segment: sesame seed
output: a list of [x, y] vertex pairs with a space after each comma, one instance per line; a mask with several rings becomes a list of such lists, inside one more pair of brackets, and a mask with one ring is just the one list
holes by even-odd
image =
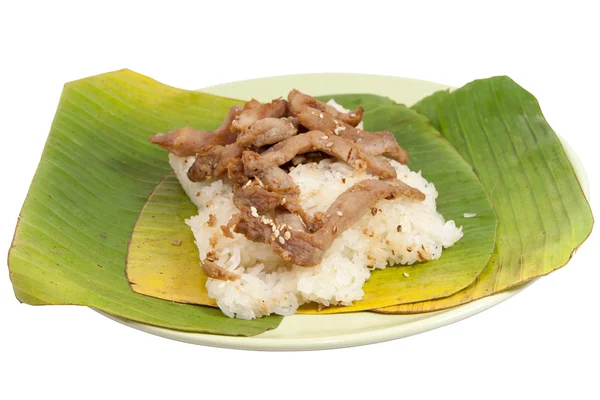
[[337, 211], [336, 214], [341, 217], [343, 216], [343, 213], [341, 211]]
[[353, 118], [356, 117], [356, 113], [351, 113], [350, 116], [351, 117]]
[[272, 227], [272, 231], [275, 232], [277, 228], [276, 227], [273, 223]]
[[280, 202], [281, 205], [284, 205], [285, 204], [287, 200], [286, 197], [283, 197]]
[[478, 214], [474, 213], [465, 213], [463, 214], [464, 218], [472, 218], [476, 216]]
[[327, 137], [329, 136], [325, 135], [321, 137], [321, 139], [326, 140], [329, 138]]
[[250, 186], [251, 182], [251, 180], [248, 180], [244, 186], [244, 188], [248, 188], [246, 187]]
[[290, 122], [289, 124], [291, 128], [295, 128], [293, 124]]
[[334, 144], [333, 142], [329, 142], [326, 146], [327, 148], [331, 148]]
[[280, 235], [278, 239], [280, 243], [281, 244], [283, 244], [281, 245], [285, 244], [285, 239], [281, 236]]
[[405, 277], [409, 277], [409, 274], [406, 272], [404, 272], [403, 275]]
[[218, 260], [218, 258], [214, 251], [209, 251], [206, 256], [206, 260], [211, 261], [213, 262]]
[[356, 141], [356, 143], [360, 142], [362, 139], [363, 138], [358, 138]]
[[252, 206], [251, 207], [251, 215], [254, 217], [258, 218], [259, 216], [257, 212], [257, 211], [256, 207]]
[[334, 123], [337, 125], [339, 125], [339, 121], [336, 119], [334, 119]]
[[338, 229], [337, 225], [336, 227], [335, 225], [332, 229], [332, 233], [335, 234], [337, 233]]
[[291, 235], [290, 231], [286, 231], [284, 234], [285, 239], [289, 240], [290, 238], [291, 240]]
[[280, 232], [279, 229], [276, 228], [274, 232], [274, 233], [276, 237], [280, 236]]
[[320, 113], [319, 116], [319, 118], [323, 119], [323, 113]]
[[319, 115], [319, 113], [318, 112], [314, 112], [314, 111], [310, 113], [313, 115]]

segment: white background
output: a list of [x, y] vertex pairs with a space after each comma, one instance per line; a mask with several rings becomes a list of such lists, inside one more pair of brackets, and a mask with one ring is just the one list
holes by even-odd
[[[433, 4], [429, 2], [339, 2], [241, 2], [213, 0], [205, 5], [180, 5], [175, 2], [135, 5], [124, 2], [2, 2], [0, 6], [0, 35], [1, 197], [0, 254], [7, 254], [16, 219], [36, 167], [64, 82], [126, 67], [177, 87], [192, 89], [235, 80], [283, 74], [317, 72], [357, 72], [412, 77], [460, 86], [473, 79], [505, 73], [536, 95], [551, 126], [573, 146], [588, 172], [592, 188], [592, 206], [597, 213], [599, 112], [598, 13], [592, 8], [594, 1], [533, 4], [525, 1]], [[33, 307], [19, 304], [13, 294], [6, 267], [0, 275], [0, 399], [183, 398], [266, 398], [362, 398], [599, 399], [600, 353], [598, 319], [600, 269], [593, 251], [598, 249], [598, 235], [593, 233], [568, 266], [540, 280], [519, 295], [494, 308], [462, 322], [410, 338], [356, 348], [302, 353], [271, 353], [218, 349], [184, 344], [138, 332], [107, 319], [86, 308], [67, 306]]]

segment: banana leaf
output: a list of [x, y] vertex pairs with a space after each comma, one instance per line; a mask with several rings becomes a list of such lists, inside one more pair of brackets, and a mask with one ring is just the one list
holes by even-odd
[[189, 200], [174, 173], [169, 173], [155, 188], [142, 210], [132, 233], [127, 258], [127, 278], [131, 284], [133, 290], [139, 293], [171, 301], [217, 307], [216, 301], [209, 297], [205, 286], [207, 277], [202, 270], [198, 251], [192, 231], [185, 223], [185, 219], [197, 214], [199, 209]]
[[10, 274], [16, 296], [22, 302], [33, 305], [70, 304], [89, 306], [117, 316], [148, 324], [186, 331], [249, 336], [277, 327], [282, 318], [276, 316], [250, 321], [229, 319], [217, 309], [176, 303], [145, 296], [132, 291], [125, 275], [125, 261], [130, 235], [141, 210], [151, 192], [169, 170], [164, 152], [148, 142], [148, 135], [189, 125], [202, 129], [212, 129], [219, 125], [230, 107], [241, 102], [200, 93], [172, 88], [130, 71], [122, 70], [76, 81], [65, 85], [42, 157], [21, 212], [8, 258]]
[[466, 303], [510, 288], [551, 272], [565, 265], [592, 230], [593, 219], [590, 207], [557, 136], [545, 120], [536, 98], [506, 76], [500, 76], [472, 82], [453, 92], [444, 91], [438, 92], [418, 102], [413, 109], [426, 116], [474, 169], [493, 202], [499, 221], [495, 250], [487, 266], [474, 283], [467, 288], [447, 298], [383, 308], [376, 311], [388, 313], [415, 313], [439, 310]]
[[[411, 266], [398, 266], [372, 272], [371, 278], [364, 286], [364, 299], [348, 307], [328, 307], [318, 313], [334, 313], [364, 310], [396, 304], [448, 296], [470, 285], [484, 268], [493, 249], [496, 229], [496, 216], [487, 195], [470, 167], [441, 135], [429, 123], [426, 118], [413, 111], [386, 98], [372, 95], [334, 95], [321, 97], [326, 100], [332, 97], [347, 108], [363, 105], [366, 111], [364, 115], [365, 129], [378, 131], [387, 130], [393, 131], [399, 142], [410, 154], [409, 166], [414, 170], [420, 170], [427, 179], [434, 183], [439, 193], [437, 201], [439, 211], [448, 219], [454, 219], [459, 226], [463, 226], [464, 237], [453, 247], [445, 249], [440, 259]], [[197, 212], [173, 175], [168, 175], [155, 190], [144, 207], [133, 233], [127, 261], [127, 273], [134, 290], [140, 293], [169, 300], [194, 304], [215, 305], [214, 300], [209, 298], [205, 287], [206, 277], [199, 266], [199, 257], [190, 228], [184, 222], [185, 217]], [[301, 308], [300, 313], [317, 313], [316, 305], [310, 304]], [[462, 215], [466, 212], [476, 212], [479, 217], [467, 219]], [[409, 273], [408, 280], [403, 274]]]

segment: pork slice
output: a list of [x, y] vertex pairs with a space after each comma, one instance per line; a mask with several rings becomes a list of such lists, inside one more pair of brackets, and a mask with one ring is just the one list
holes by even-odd
[[[240, 133], [237, 139], [238, 144], [245, 148], [252, 147], [257, 148], [268, 145], [274, 144], [297, 134], [297, 121], [294, 117], [291, 122], [288, 118], [265, 118], [255, 122], [247, 131]], [[296, 121], [296, 125], [294, 125], [294, 121]]]
[[167, 150], [174, 155], [182, 157], [193, 156], [203, 148], [212, 145], [226, 145], [236, 141], [237, 135], [230, 130], [231, 124], [235, 117], [239, 115], [242, 110], [242, 106], [235, 106], [230, 109], [225, 119], [220, 126], [213, 131], [203, 131], [194, 129], [190, 127], [185, 127], [172, 131], [167, 134], [157, 134], [149, 138], [151, 142], [159, 145]]
[[306, 108], [313, 109], [308, 112], [313, 112], [318, 111], [317, 116], [323, 113], [323, 118], [325, 113], [329, 114], [333, 118], [353, 126], [357, 126], [361, 121], [364, 110], [362, 106], [358, 107], [356, 110], [345, 113], [339, 111], [334, 107], [318, 100], [295, 89], [288, 94], [288, 101], [290, 105], [290, 111], [293, 116], [297, 116], [303, 112]]
[[195, 183], [206, 179], [216, 178], [220, 178], [228, 172], [228, 164], [242, 155], [243, 150], [236, 142], [225, 146], [216, 145], [203, 148], [196, 155], [196, 159], [190, 168], [187, 173], [188, 178]]
[[241, 207], [241, 212], [235, 216], [230, 224], [235, 225], [235, 232], [243, 234], [251, 240], [270, 244], [274, 251], [287, 261], [303, 266], [313, 266], [320, 263], [326, 250], [330, 247], [335, 238], [358, 221], [382, 199], [393, 199], [399, 196], [403, 196], [418, 201], [424, 200], [425, 196], [422, 192], [398, 180], [389, 180], [367, 179], [357, 183], [340, 195], [328, 209], [326, 213], [320, 216], [320, 228], [314, 233], [307, 232], [305, 223], [301, 225], [299, 220], [293, 221], [291, 216], [283, 213], [276, 215], [275, 220], [276, 225], [274, 230], [271, 224], [266, 224], [263, 217], [258, 213], [256, 208]]
[[404, 164], [408, 163], [408, 153], [400, 147], [396, 139], [392, 133], [387, 131], [379, 132], [372, 132], [358, 129], [348, 124], [343, 123], [327, 113], [320, 114], [313, 110], [305, 109], [298, 114], [298, 122], [310, 130], [318, 130], [326, 132], [331, 132], [338, 136], [351, 140], [357, 144], [363, 153], [375, 156], [379, 155], [383, 155]]
[[327, 154], [347, 163], [357, 170], [363, 170], [386, 179], [396, 177], [395, 169], [385, 159], [363, 154], [357, 144], [348, 139], [318, 131], [311, 131], [304, 134], [294, 136], [278, 143], [269, 150], [259, 154], [245, 150], [242, 157], [247, 174], [256, 174], [260, 171], [270, 167], [283, 165], [291, 160], [299, 154], [317, 151]]
[[232, 123], [232, 132], [237, 133], [245, 132], [256, 122], [265, 118], [279, 118], [288, 116], [288, 105], [287, 101], [280, 99], [276, 99], [269, 103], [263, 104], [254, 99], [245, 104], [242, 112], [236, 117]]
[[304, 134], [294, 136], [279, 143], [268, 151], [264, 152], [259, 155], [245, 150], [243, 155], [244, 165], [247, 170], [256, 171], [264, 169], [271, 166], [280, 166], [290, 161], [297, 155], [316, 151], [320, 151], [347, 162], [352, 165], [357, 163], [361, 160], [362, 156], [356, 145], [350, 141], [319, 131], [311, 131]]

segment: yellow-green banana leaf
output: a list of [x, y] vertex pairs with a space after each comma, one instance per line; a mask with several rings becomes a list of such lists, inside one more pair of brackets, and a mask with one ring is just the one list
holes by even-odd
[[130, 236], [141, 209], [152, 191], [169, 170], [164, 151], [148, 143], [148, 135], [187, 125], [208, 129], [218, 126], [229, 107], [240, 102], [205, 94], [172, 88], [130, 71], [124, 70], [79, 80], [65, 85], [42, 157], [21, 212], [9, 256], [10, 275], [17, 298], [22, 302], [35, 305], [54, 304], [71, 304], [88, 306], [131, 320], [178, 330], [234, 335], [253, 335], [277, 327], [282, 318], [275, 316], [252, 321], [230, 319], [214, 308], [186, 305], [145, 296], [132, 291], [125, 276], [125, 261]]
[[535, 97], [506, 76], [474, 81], [451, 93], [447, 91], [438, 92], [420, 101], [413, 108], [427, 117], [474, 169], [493, 202], [499, 220], [495, 251], [487, 266], [474, 283], [467, 288], [447, 298], [384, 308], [377, 311], [389, 313], [414, 313], [438, 310], [466, 303], [498, 292], [551, 272], [565, 265], [577, 249], [591, 232], [593, 221], [591, 210], [557, 136], [545, 120]]

